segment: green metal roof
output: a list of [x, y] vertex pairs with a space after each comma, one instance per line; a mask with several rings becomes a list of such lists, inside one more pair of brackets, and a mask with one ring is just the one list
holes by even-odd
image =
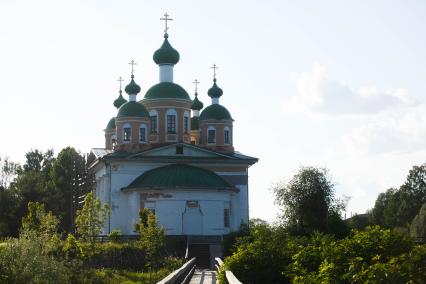
[[201, 110], [203, 108], [203, 104], [202, 102], [198, 100], [198, 94], [199, 93], [195, 92], [195, 97], [192, 103], [191, 108], [193, 110]]
[[149, 114], [145, 107], [141, 104], [137, 102], [133, 101], [131, 101], [124, 104], [120, 107], [118, 112], [117, 117], [148, 117], [149, 119]]
[[217, 104], [212, 104], [203, 110], [200, 115], [200, 120], [214, 119], [217, 120], [232, 120], [232, 118], [229, 112], [224, 106]]
[[170, 82], [161, 82], [151, 87], [146, 93], [144, 97], [144, 99], [180, 99], [191, 100], [187, 92], [180, 85]]
[[115, 122], [115, 117], [111, 118], [107, 125], [106, 129], [108, 130], [117, 128], [116, 127]]
[[165, 39], [161, 47], [157, 50], [155, 52], [153, 56], [153, 59], [156, 64], [169, 64], [174, 65], [179, 62], [180, 56], [178, 52], [178, 51], [174, 49], [171, 45], [168, 40], [168, 36], [166, 33], [164, 37]]
[[125, 103], [128, 101], [122, 96], [122, 92], [120, 89], [119, 96], [116, 100], [115, 99], [113, 104], [117, 109], [119, 108]]
[[147, 171], [137, 178], [124, 189], [150, 188], [167, 189], [177, 188], [192, 189], [201, 189], [205, 188], [218, 189], [234, 189], [234, 187], [215, 173], [208, 170], [184, 164], [171, 164], [169, 165], [157, 168]]
[[131, 81], [125, 88], [125, 92], [130, 95], [137, 95], [141, 90], [140, 86], [135, 83], [134, 79], [134, 75], [132, 73], [131, 77]]
[[198, 130], [199, 128], [199, 117], [192, 117], [191, 120], [191, 130]]
[[213, 79], [214, 83], [213, 85], [208, 91], [208, 95], [212, 98], [218, 97], [222, 96], [223, 92], [223, 90], [217, 86], [216, 82], [216, 78]]

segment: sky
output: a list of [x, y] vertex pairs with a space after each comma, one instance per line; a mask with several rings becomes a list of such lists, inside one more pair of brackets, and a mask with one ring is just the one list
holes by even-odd
[[181, 60], [175, 67], [174, 80], [192, 95], [194, 91], [193, 80], [199, 79], [199, 98], [206, 106], [211, 103], [206, 93], [212, 84], [212, 64], [218, 64], [217, 76], [219, 86], [225, 91], [220, 102], [229, 109], [234, 119], [234, 146], [239, 152], [259, 158], [259, 162], [249, 169], [250, 217], [274, 221], [280, 209], [273, 202], [272, 185], [290, 179], [301, 166], [327, 167], [338, 197], [348, 196], [347, 215], [364, 212], [374, 206], [377, 195], [390, 187], [400, 187], [412, 165], [424, 164], [426, 156], [426, 52], [426, 1], [385, 0], [365, 1], [348, 0], [300, 1], [144, 1], [140, 0], [100, 1], [40, 1], [1, 0], [0, 5], [0, 155], [22, 163], [25, 153], [31, 149], [54, 149], [56, 153], [65, 147], [72, 146], [84, 153], [104, 145], [103, 129], [116, 112], [112, 104], [118, 93], [118, 77], [122, 76], [127, 84], [130, 78], [130, 60], [136, 60], [135, 80], [141, 87], [140, 100], [148, 88], [158, 82], [158, 67], [152, 60], [153, 52], [162, 45], [164, 24], [160, 19], [165, 12], [171, 15], [169, 41], [180, 52]]

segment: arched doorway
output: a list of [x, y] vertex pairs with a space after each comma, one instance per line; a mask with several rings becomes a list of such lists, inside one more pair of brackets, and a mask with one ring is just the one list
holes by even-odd
[[182, 223], [183, 229], [182, 227], [183, 234], [188, 235], [203, 235], [203, 214], [199, 206], [198, 201], [187, 201], [186, 203], [186, 207], [182, 217], [183, 218]]

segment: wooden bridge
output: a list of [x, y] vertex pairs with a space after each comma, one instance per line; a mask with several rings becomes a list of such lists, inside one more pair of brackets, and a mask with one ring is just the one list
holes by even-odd
[[[174, 271], [165, 278], [156, 284], [217, 284], [217, 272], [223, 265], [223, 261], [219, 258], [215, 258], [215, 269], [197, 268], [196, 257], [186, 262], [183, 266], [178, 269]], [[231, 271], [225, 271], [226, 279], [229, 284], [242, 284], [234, 275]]]

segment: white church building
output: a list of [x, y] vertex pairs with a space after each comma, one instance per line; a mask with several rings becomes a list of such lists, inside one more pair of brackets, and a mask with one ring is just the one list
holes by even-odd
[[211, 236], [223, 235], [239, 229], [241, 223], [249, 223], [248, 189], [248, 168], [257, 162], [257, 158], [246, 156], [234, 150], [233, 135], [234, 120], [229, 111], [218, 101], [224, 92], [217, 85], [216, 73], [213, 77], [213, 85], [208, 91], [212, 104], [204, 108], [197, 96], [197, 84], [193, 100], [186, 90], [173, 81], [173, 69], [180, 59], [180, 54], [170, 45], [166, 28], [163, 45], [153, 54], [153, 60], [159, 67], [159, 82], [151, 87], [142, 97], [137, 98], [141, 90], [140, 86], [136, 84], [133, 72], [133, 62], [130, 82], [125, 88], [129, 100], [123, 98], [120, 84], [119, 97], [114, 101], [114, 105], [118, 110], [115, 116], [111, 118], [105, 130], [105, 148], [93, 148], [89, 156], [89, 168], [94, 174], [96, 182], [96, 196], [111, 208], [111, 213], [103, 229], [103, 235], [117, 229], [124, 235], [138, 234], [134, 230], [134, 224], [138, 222], [139, 211], [144, 208], [149, 208], [155, 214], [160, 225], [165, 229], [166, 235]]

